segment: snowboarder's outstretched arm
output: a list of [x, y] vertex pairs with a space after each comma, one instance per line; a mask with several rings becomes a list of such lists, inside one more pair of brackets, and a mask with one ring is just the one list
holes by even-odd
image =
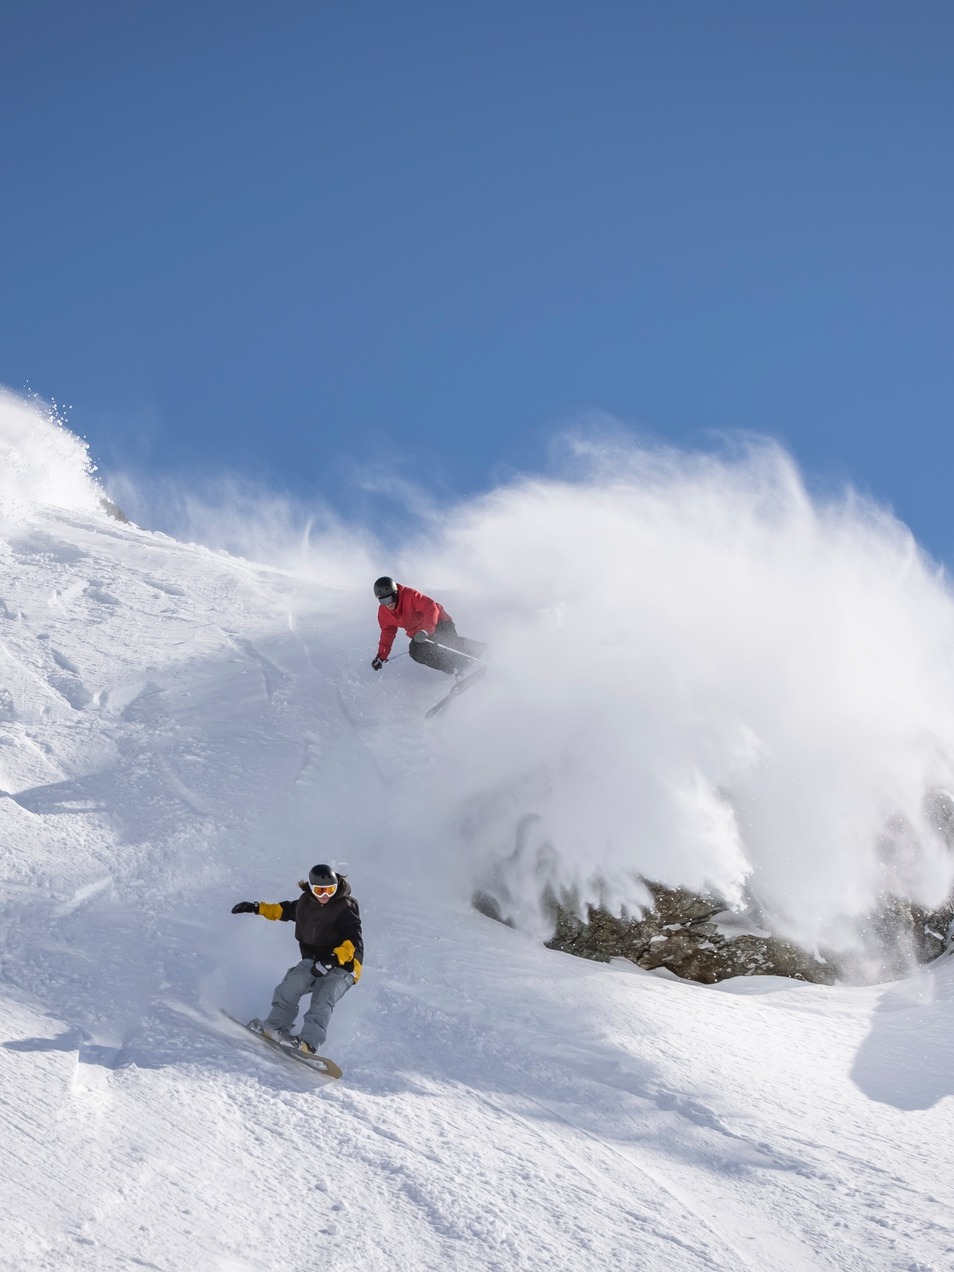
[[284, 901], [277, 903], [239, 901], [231, 910], [231, 914], [248, 913], [253, 913], [271, 920], [291, 921], [296, 918], [297, 899], [290, 901]]

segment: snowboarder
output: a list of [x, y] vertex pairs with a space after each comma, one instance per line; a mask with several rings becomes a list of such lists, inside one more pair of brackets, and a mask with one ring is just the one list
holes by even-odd
[[[346, 877], [335, 873], [327, 864], [316, 864], [309, 872], [308, 881], [300, 880], [301, 897], [276, 903], [242, 901], [232, 907], [232, 914], [253, 913], [271, 920], [293, 921], [302, 959], [289, 970], [274, 992], [270, 1012], [264, 1021], [253, 1019], [247, 1026], [274, 1041], [298, 1050], [302, 1055], [316, 1055], [325, 1040], [329, 1021], [337, 1001], [360, 979], [363, 955], [363, 942], [359, 908]], [[302, 997], [310, 992], [312, 998], [297, 1037], [291, 1032]]]
[[397, 583], [390, 576], [382, 576], [374, 582], [374, 594], [379, 603], [378, 618], [381, 634], [377, 652], [371, 666], [377, 672], [388, 659], [398, 629], [403, 628], [410, 638], [409, 655], [415, 662], [458, 677], [476, 668], [486, 645], [458, 635], [453, 620], [440, 603], [414, 589]]

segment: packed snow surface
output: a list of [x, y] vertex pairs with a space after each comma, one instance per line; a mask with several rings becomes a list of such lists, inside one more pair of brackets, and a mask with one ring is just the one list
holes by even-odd
[[[4, 880], [0, 954], [0, 1267], [15, 1269], [310, 1269], [340, 1272], [516, 1270], [947, 1272], [954, 1264], [954, 962], [949, 957], [890, 986], [822, 988], [760, 977], [708, 988], [547, 951], [537, 937], [532, 891], [564, 863], [626, 891], [621, 820], [627, 819], [636, 869], [652, 860], [654, 827], [683, 881], [752, 882], [798, 927], [803, 901], [877, 885], [868, 839], [889, 815], [907, 811], [916, 845], [904, 868], [926, 896], [949, 883], [942, 846], [916, 830], [920, 792], [947, 780], [951, 743], [950, 596], [889, 516], [812, 506], [777, 455], [730, 468], [614, 474], [613, 483], [528, 484], [458, 514], [440, 544], [418, 544], [399, 570], [444, 598], [465, 634], [494, 640], [493, 674], [435, 721], [422, 719], [446, 682], [403, 657], [374, 675], [375, 616], [369, 581], [388, 567], [346, 535], [298, 560], [259, 563], [108, 519], [81, 443], [32, 405], [0, 399], [0, 842]], [[236, 900], [282, 900], [320, 859], [346, 869], [365, 919], [366, 973], [336, 1011], [326, 1047], [346, 1076], [324, 1082], [229, 1026], [219, 1009], [259, 1016], [296, 951], [289, 926], [229, 912]], [[495, 860], [511, 864], [516, 928], [490, 922], [468, 904]], [[601, 518], [606, 543], [630, 529], [633, 579], [601, 594], [591, 576]], [[515, 864], [515, 827], [536, 816], [549, 851]], [[535, 558], [539, 590], [508, 593], [504, 571], [528, 581]], [[893, 679], [873, 698], [865, 692], [899, 651]], [[743, 823], [717, 793], [727, 784], [750, 815]], [[752, 463], [772, 468], [766, 512]], [[805, 930], [845, 912], [845, 907], [813, 908]], [[646, 497], [627, 523], [625, 481]], [[796, 695], [796, 644], [812, 672]], [[748, 656], [731, 641], [754, 626]], [[751, 599], [773, 581], [764, 612]], [[797, 869], [786, 856], [807, 835]]]

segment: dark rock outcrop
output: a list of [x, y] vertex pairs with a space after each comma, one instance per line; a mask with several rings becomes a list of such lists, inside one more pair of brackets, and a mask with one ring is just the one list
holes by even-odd
[[109, 517], [119, 522], [127, 524], [131, 524], [130, 520], [122, 510], [114, 502], [104, 495], [100, 497], [100, 505]]
[[833, 983], [837, 971], [830, 961], [812, 956], [791, 943], [758, 931], [738, 930], [738, 916], [728, 914], [722, 901], [648, 882], [655, 906], [638, 919], [615, 918], [603, 910], [591, 909], [585, 923], [561, 906], [555, 915], [556, 929], [548, 947], [603, 961], [621, 956], [646, 969], [666, 968], [682, 978], [709, 984], [740, 975], [776, 975], [820, 983]]
[[[954, 893], [933, 909], [911, 900], [924, 876], [925, 831], [954, 854], [954, 797], [944, 789], [927, 789], [916, 824], [897, 816], [888, 821], [877, 844], [882, 887], [878, 904], [867, 914], [844, 922], [840, 950], [805, 951], [777, 934], [785, 926], [763, 913], [751, 898], [746, 909], [729, 909], [724, 899], [641, 879], [641, 913], [616, 915], [599, 906], [582, 906], [580, 897], [560, 893], [556, 854], [545, 836], [538, 836], [539, 818], [527, 813], [517, 821], [514, 851], [501, 860], [473, 901], [475, 908], [498, 921], [537, 929], [550, 925], [549, 947], [601, 962], [621, 956], [646, 969], [665, 968], [686, 979], [710, 984], [741, 975], [775, 975], [817, 983], [876, 983], [902, 978], [917, 965], [932, 962], [954, 946]], [[527, 898], [537, 898], [527, 909]]]
[[[640, 917], [615, 916], [600, 908], [588, 907], [586, 920], [580, 919], [572, 897], [560, 902], [550, 894], [546, 900], [554, 928], [548, 947], [601, 962], [620, 957], [648, 970], [664, 968], [685, 979], [710, 984], [737, 976], [774, 975], [815, 983], [877, 983], [902, 977], [916, 965], [932, 961], [950, 948], [954, 937], [954, 899], [933, 911], [894, 897], [886, 897], [879, 909], [858, 925], [859, 939], [856, 953], [810, 953], [762, 928], [760, 919], [728, 910], [721, 900], [650, 882], [645, 883], [652, 903]], [[481, 892], [474, 896], [475, 909], [499, 921], [509, 922], [491, 892]]]

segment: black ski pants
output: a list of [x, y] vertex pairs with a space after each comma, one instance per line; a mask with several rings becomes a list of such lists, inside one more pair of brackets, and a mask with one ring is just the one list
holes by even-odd
[[[429, 642], [416, 642], [412, 640], [409, 647], [409, 655], [415, 662], [449, 674], [466, 674], [472, 670], [477, 670], [478, 664], [471, 660], [475, 657], [481, 657], [486, 648], [485, 644], [460, 636], [453, 621], [448, 620], [438, 624]], [[461, 651], [461, 655], [455, 654], [454, 650]]]

